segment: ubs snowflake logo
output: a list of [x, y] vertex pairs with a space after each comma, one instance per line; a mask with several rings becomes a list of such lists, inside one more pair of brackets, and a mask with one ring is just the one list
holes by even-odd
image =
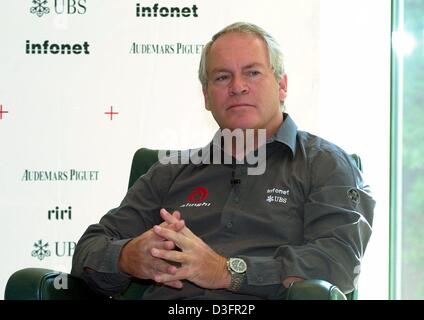
[[35, 250], [33, 250], [31, 255], [34, 257], [36, 257], [40, 260], [42, 260], [46, 257], [49, 257], [51, 254], [50, 250], [48, 248], [49, 244], [47, 243], [43, 244], [42, 241], [43, 240], [38, 240], [38, 241], [34, 243]]
[[272, 195], [268, 195], [266, 201], [270, 203], [274, 201], [274, 197]]
[[30, 12], [37, 15], [38, 17], [42, 17], [44, 14], [48, 14], [50, 11], [51, 10], [47, 7], [48, 1], [46, 0], [32, 0], [32, 2], [34, 5], [34, 6], [30, 8]]

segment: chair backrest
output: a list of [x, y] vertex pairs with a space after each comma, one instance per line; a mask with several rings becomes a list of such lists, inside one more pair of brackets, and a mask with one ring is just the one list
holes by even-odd
[[[147, 172], [152, 165], [158, 161], [158, 154], [159, 150], [155, 150], [146, 148], [141, 148], [137, 150], [133, 157], [130, 174], [128, 188], [132, 186], [138, 178]], [[117, 298], [126, 299], [134, 299], [141, 298], [142, 293], [147, 289], [148, 282], [144, 281], [137, 281], [132, 283], [128, 289], [122, 294]], [[351, 154], [352, 159], [360, 171], [362, 171], [362, 162], [360, 158], [357, 154]], [[346, 295], [348, 300], [356, 300], [358, 295], [357, 288], [355, 290]]]
[[[158, 154], [159, 150], [155, 150], [146, 148], [141, 148], [136, 151], [133, 157], [130, 174], [128, 188], [130, 188], [139, 177], [146, 173], [153, 164], [158, 161]], [[360, 158], [357, 154], [351, 154], [352, 159], [361, 172], [362, 170], [362, 162]]]
[[133, 157], [131, 168], [129, 181], [128, 188], [130, 188], [139, 177], [146, 173], [153, 164], [158, 161], [158, 150], [154, 150], [145, 148], [141, 148], [136, 151]]
[[362, 171], [362, 162], [360, 157], [356, 154], [351, 154], [351, 156], [359, 170]]

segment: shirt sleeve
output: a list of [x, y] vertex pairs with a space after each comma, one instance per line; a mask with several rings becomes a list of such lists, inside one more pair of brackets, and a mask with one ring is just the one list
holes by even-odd
[[316, 156], [311, 159], [309, 167], [310, 177], [309, 181], [305, 181], [305, 189], [308, 189], [303, 210], [303, 235], [304, 241], [302, 245], [293, 245], [289, 244], [278, 247], [273, 257], [259, 257], [241, 256], [246, 260], [248, 267], [246, 280], [241, 288], [240, 293], [256, 295], [266, 298], [281, 298], [285, 291], [282, 281], [291, 275], [305, 279], [318, 279], [325, 280], [337, 286], [345, 293], [351, 292], [355, 288], [360, 269], [361, 260], [371, 235], [375, 202], [372, 197], [368, 186], [364, 184], [361, 173], [348, 155], [341, 151], [319, 151]]
[[120, 206], [104, 215], [98, 224], [90, 225], [78, 242], [73, 257], [71, 274], [84, 279], [91, 288], [97, 292], [111, 296], [121, 292], [127, 288], [131, 281], [130, 277], [119, 270], [118, 265], [121, 249], [127, 242], [143, 233], [161, 222], [159, 212], [169, 175], [169, 170], [164, 170], [163, 166], [155, 165], [132, 186], [128, 191]]

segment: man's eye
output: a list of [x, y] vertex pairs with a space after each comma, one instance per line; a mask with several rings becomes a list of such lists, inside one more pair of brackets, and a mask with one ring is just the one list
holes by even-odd
[[260, 72], [256, 70], [250, 70], [252, 71], [248, 71], [248, 75], [251, 76], [256, 76], [260, 74]]
[[216, 79], [214, 80], [218, 81], [222, 81], [228, 79], [228, 76], [226, 75], [221, 75], [223, 76], [216, 77]]

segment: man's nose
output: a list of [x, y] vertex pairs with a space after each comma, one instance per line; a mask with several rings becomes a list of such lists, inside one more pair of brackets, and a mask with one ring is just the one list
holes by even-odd
[[236, 95], [240, 95], [247, 94], [249, 91], [249, 89], [247, 84], [243, 77], [239, 76], [234, 76], [230, 84], [229, 91], [230, 96]]

